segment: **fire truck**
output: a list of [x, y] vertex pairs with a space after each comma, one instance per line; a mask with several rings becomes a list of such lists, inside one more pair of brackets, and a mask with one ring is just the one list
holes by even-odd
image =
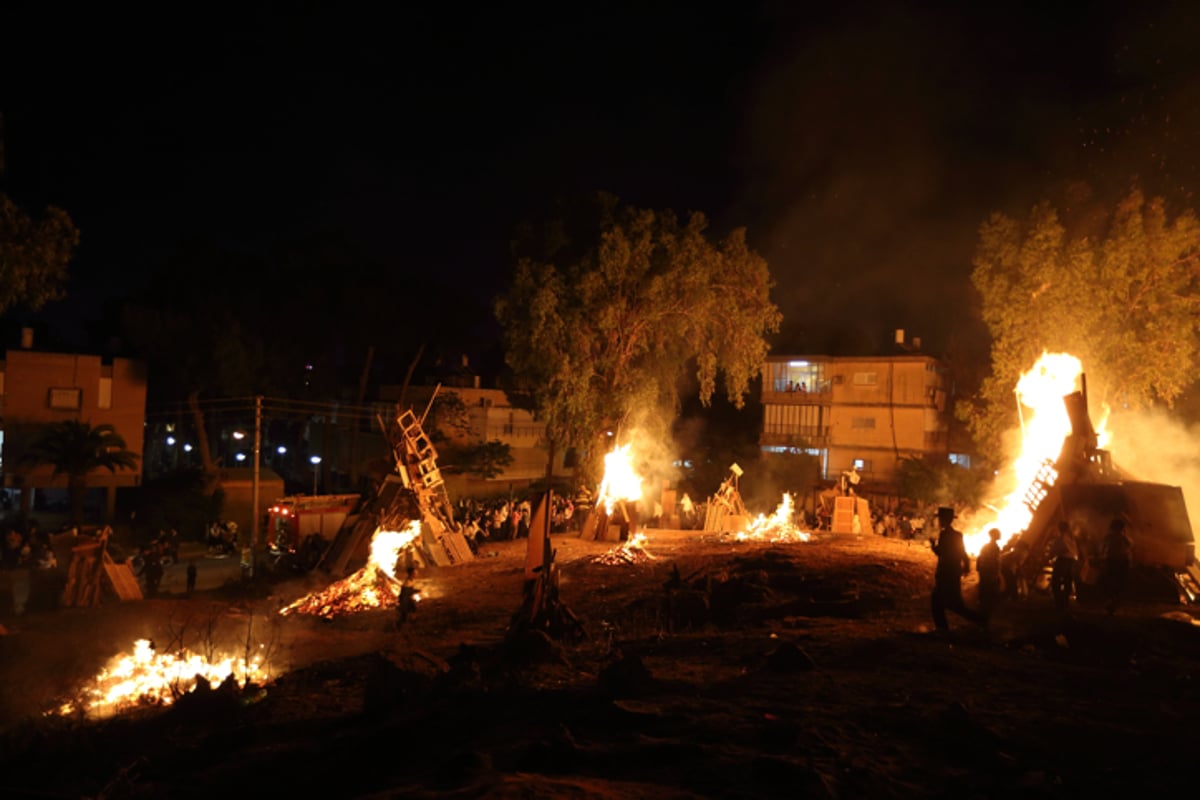
[[299, 570], [308, 571], [315, 566], [349, 517], [356, 512], [362, 498], [359, 494], [338, 495], [296, 495], [279, 498], [268, 508], [267, 539], [271, 552], [279, 559], [289, 559]]

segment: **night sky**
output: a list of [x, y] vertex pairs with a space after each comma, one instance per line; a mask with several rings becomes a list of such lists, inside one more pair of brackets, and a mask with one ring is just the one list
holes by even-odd
[[[1015, 4], [750, 3], [707, 9], [669, 4], [474, 10], [450, 6], [382, 12], [309, 4], [305, 11], [165, 12], [6, 10], [0, 107], [5, 115], [8, 193], [30, 212], [52, 202], [70, 212], [84, 236], [65, 301], [45, 310], [53, 320], [96, 314], [104, 301], [142, 288], [178, 249], [200, 240], [233, 250], [260, 251], [317, 233], [340, 236], [380, 266], [382, 286], [420, 281], [427, 304], [484, 320], [511, 267], [507, 246], [516, 223], [542, 213], [554, 200], [605, 189], [636, 205], [707, 213], [717, 234], [742, 225], [772, 268], [785, 325], [774, 344], [779, 351], [859, 354], [886, 347], [893, 327], [924, 338], [935, 353], [960, 337], [977, 337], [968, 279], [976, 229], [992, 209], [1020, 214], [1071, 179], [1090, 180], [1107, 197], [1136, 182], [1181, 208], [1194, 202], [1200, 139], [1200, 24], [1188, 3], [1093, 3], [1087, 9]], [[256, 275], [244, 275], [246, 290], [259, 290]]]

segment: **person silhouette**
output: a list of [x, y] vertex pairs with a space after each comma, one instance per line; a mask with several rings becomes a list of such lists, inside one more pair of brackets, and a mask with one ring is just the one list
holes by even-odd
[[934, 588], [931, 599], [931, 607], [934, 624], [938, 631], [947, 632], [950, 628], [945, 611], [950, 610], [967, 620], [982, 626], [986, 625], [986, 616], [967, 607], [962, 596], [961, 579], [970, 573], [970, 558], [965, 549], [962, 533], [952, 526], [955, 515], [953, 508], [941, 506], [938, 510], [939, 533], [936, 539], [931, 539], [930, 544], [937, 557]]
[[1001, 553], [998, 543], [1001, 535], [999, 528], [991, 528], [988, 533], [990, 541], [982, 547], [976, 561], [976, 567], [979, 578], [979, 587], [980, 605], [982, 613], [990, 615], [999, 602], [1002, 592]]

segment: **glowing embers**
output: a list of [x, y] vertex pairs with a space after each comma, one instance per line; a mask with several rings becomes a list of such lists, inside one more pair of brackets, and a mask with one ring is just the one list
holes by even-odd
[[75, 700], [65, 703], [50, 713], [68, 715], [81, 712], [89, 717], [102, 718], [139, 707], [171, 705], [181, 696], [193, 692], [202, 681], [213, 687], [229, 679], [244, 687], [247, 683], [264, 684], [270, 679], [266, 666], [258, 656], [202, 656], [183, 650], [161, 653], [156, 651], [149, 640], [142, 639], [135, 642], [133, 653], [116, 656], [89, 684], [80, 690]]
[[605, 455], [605, 472], [597, 494], [597, 504], [603, 504], [607, 513], [612, 515], [615, 502], [624, 501], [635, 503], [643, 497], [641, 480], [634, 470], [630, 453], [630, 444], [615, 447], [613, 451]]
[[811, 534], [800, 529], [793, 523], [794, 509], [792, 496], [784, 492], [781, 502], [773, 514], [769, 516], [761, 514], [749, 523], [745, 529], [731, 535], [737, 541], [758, 541], [788, 543], [810, 541]]
[[640, 532], [633, 535], [626, 541], [606, 552], [592, 559], [592, 563], [611, 565], [640, 564], [655, 560], [654, 556], [650, 554], [646, 548], [647, 536]]
[[327, 619], [368, 610], [397, 607], [403, 583], [396, 576], [396, 565], [404, 549], [413, 545], [421, 534], [420, 520], [414, 520], [402, 531], [377, 530], [371, 541], [368, 563], [354, 573], [320, 591], [302, 597], [279, 611], [283, 616], [294, 612], [319, 616]]

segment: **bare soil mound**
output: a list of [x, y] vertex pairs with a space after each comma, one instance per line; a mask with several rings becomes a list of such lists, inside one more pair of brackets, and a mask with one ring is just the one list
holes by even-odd
[[[0, 796], [199, 797], [267, 791], [273, 796], [458, 798], [909, 797], [1070, 797], [1165, 791], [1189, 774], [1193, 758], [1184, 735], [1199, 699], [1200, 633], [1187, 607], [1128, 605], [1112, 616], [1086, 605], [1061, 616], [1043, 596], [1002, 607], [986, 631], [959, 621], [949, 637], [931, 632], [928, 599], [934, 560], [926, 545], [871, 537], [825, 537], [801, 544], [734, 543], [709, 534], [649, 531], [649, 561], [605, 564], [606, 544], [554, 536], [562, 599], [583, 622], [587, 636], [567, 642], [534, 635], [506, 641], [508, 619], [520, 604], [525, 542], [491, 544], [471, 563], [417, 575], [424, 599], [401, 627], [390, 610], [328, 620], [277, 614], [278, 608], [326, 582], [315, 576], [265, 591], [107, 606], [4, 620], [8, 634], [0, 636], [0, 708], [7, 723], [0, 744]], [[260, 691], [209, 691], [97, 723], [42, 717], [39, 713], [138, 636], [177, 636], [182, 622], [198, 631], [202, 620], [234, 641], [249, 629], [268, 639], [277, 677]]]

